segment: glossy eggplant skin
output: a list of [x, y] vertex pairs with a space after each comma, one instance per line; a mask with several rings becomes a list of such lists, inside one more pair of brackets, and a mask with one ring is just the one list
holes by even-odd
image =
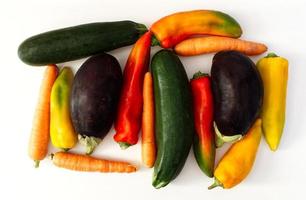
[[71, 100], [70, 98], [71, 114], [72, 120], [77, 133], [86, 136], [99, 138], [103, 139], [110, 129], [114, 120], [118, 101], [122, 84], [122, 73], [120, 65], [115, 57], [105, 53], [90, 57], [81, 67], [80, 67], [75, 76], [72, 89]]
[[226, 136], [241, 135], [245, 135], [258, 116], [262, 105], [263, 93], [263, 84], [259, 73], [255, 65], [250, 58], [239, 52], [235, 51], [223, 51], [218, 53], [214, 56], [211, 71], [212, 86], [214, 101], [214, 121], [219, 131]]

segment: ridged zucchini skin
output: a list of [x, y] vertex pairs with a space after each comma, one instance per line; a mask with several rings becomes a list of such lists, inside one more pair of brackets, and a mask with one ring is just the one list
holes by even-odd
[[192, 112], [192, 97], [188, 78], [184, 67], [178, 57], [171, 50], [162, 50], [155, 54], [152, 60], [151, 70], [153, 75], [155, 103], [155, 117], [156, 123], [155, 125], [157, 149], [157, 158], [154, 167], [153, 181], [152, 184], [157, 189], [165, 186], [179, 174], [183, 167], [191, 147], [194, 133], [193, 117]]
[[39, 66], [64, 62], [78, 59], [112, 50], [135, 43], [138, 38], [147, 30], [145, 26], [131, 21], [117, 21], [115, 22], [108, 22], [92, 23], [75, 26], [51, 31], [36, 35], [27, 39], [23, 42], [21, 44], [18, 49], [18, 55], [21, 60], [27, 64], [35, 66]]

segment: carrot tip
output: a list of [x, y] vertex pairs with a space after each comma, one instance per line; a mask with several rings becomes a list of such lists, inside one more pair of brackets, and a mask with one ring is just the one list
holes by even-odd
[[37, 168], [39, 167], [40, 161], [38, 160], [34, 160], [34, 167]]

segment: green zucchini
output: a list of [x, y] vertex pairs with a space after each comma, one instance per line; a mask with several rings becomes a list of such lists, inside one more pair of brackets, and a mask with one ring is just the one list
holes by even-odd
[[27, 64], [36, 66], [59, 63], [74, 60], [112, 50], [135, 43], [136, 41], [147, 29], [145, 25], [136, 23], [131, 21], [119, 21], [115, 22], [106, 22], [85, 24], [47, 32], [31, 37], [22, 42], [18, 49], [18, 54], [20, 59]]
[[194, 131], [192, 109], [192, 100], [188, 77], [184, 68], [179, 58], [171, 50], [161, 50], [153, 56], [152, 61], [151, 70], [153, 75], [155, 103], [155, 118], [156, 122], [155, 126], [157, 149], [157, 158], [154, 167], [153, 181], [152, 184], [155, 188], [160, 188], [165, 186], [179, 174], [183, 167], [189, 153], [192, 143]]

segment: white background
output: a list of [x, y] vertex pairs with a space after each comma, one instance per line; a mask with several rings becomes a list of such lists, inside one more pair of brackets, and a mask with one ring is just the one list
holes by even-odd
[[[306, 1], [290, 0], [192, 0], [157, 0], [151, 1], [121, 0], [52, 0], [48, 1], [34, 0], [19, 1], [13, 0], [0, 2], [0, 56], [1, 60], [0, 87], [0, 151], [0, 199], [111, 199], [161, 199], [169, 197], [179, 199], [280, 199], [297, 198], [304, 193], [306, 174], [306, 161], [305, 157], [306, 133], [305, 107], [306, 97], [305, 89], [306, 55], [306, 27], [305, 23], [306, 15]], [[224, 190], [220, 188], [210, 191], [206, 189], [212, 181], [199, 171], [199, 169], [191, 152], [185, 166], [179, 177], [165, 188], [156, 191], [151, 185], [152, 170], [142, 167], [140, 161], [140, 146], [136, 145], [124, 151], [111, 139], [115, 131], [112, 130], [94, 154], [94, 156], [126, 160], [140, 166], [139, 172], [132, 174], [109, 174], [72, 172], [54, 167], [48, 158], [43, 161], [39, 169], [33, 168], [33, 164], [27, 155], [27, 147], [33, 114], [36, 103], [40, 83], [44, 68], [26, 66], [17, 58], [17, 48], [20, 42], [28, 37], [48, 30], [97, 21], [111, 21], [128, 19], [143, 23], [149, 26], [156, 20], [163, 16], [174, 12], [192, 9], [213, 9], [223, 11], [231, 15], [238, 20], [244, 31], [242, 38], [263, 42], [269, 46], [269, 50], [287, 58], [290, 64], [287, 106], [287, 119], [283, 137], [279, 150], [275, 153], [270, 152], [264, 140], [262, 141], [253, 170], [244, 182], [230, 190]], [[182, 59], [189, 76], [200, 70], [208, 73], [211, 63], [212, 55], [207, 55]], [[123, 67], [131, 47], [127, 47], [111, 52], [120, 62]], [[84, 60], [80, 60], [63, 64], [72, 67], [76, 70]], [[224, 150], [218, 150], [218, 160]], [[73, 151], [82, 152], [82, 148], [78, 147]], [[260, 57], [252, 57], [255, 62]], [[152, 53], [156, 52], [157, 48], [153, 48]], [[50, 147], [50, 152], [56, 151]]]

